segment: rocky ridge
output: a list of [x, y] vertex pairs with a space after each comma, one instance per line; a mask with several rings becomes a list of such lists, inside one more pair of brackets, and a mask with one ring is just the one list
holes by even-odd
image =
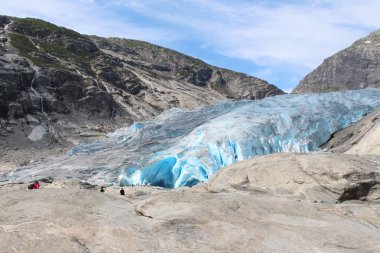
[[100, 138], [108, 132], [137, 120], [151, 119], [171, 107], [192, 108], [209, 104], [229, 98], [234, 99], [259, 99], [284, 93], [277, 88], [260, 79], [209, 65], [197, 59], [179, 53], [175, 51], [140, 41], [114, 38], [104, 38], [83, 35], [71, 30], [37, 19], [0, 16], [0, 135], [1, 141], [0, 148], [3, 152], [1, 159], [2, 165], [13, 167], [12, 162], [25, 163], [37, 156], [36, 152], [27, 153], [33, 149], [40, 149], [46, 155], [93, 138]]
[[293, 91], [293, 93], [328, 92], [343, 90], [350, 90], [371, 87], [380, 88], [380, 30], [377, 30], [367, 36], [356, 41], [349, 47], [324, 60], [322, 64], [304, 78]]

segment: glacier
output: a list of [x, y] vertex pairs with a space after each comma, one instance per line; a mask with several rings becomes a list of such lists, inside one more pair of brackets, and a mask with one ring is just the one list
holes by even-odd
[[104, 185], [118, 184], [122, 186], [141, 185], [152, 185], [170, 188], [185, 186], [192, 186], [200, 182], [206, 182], [221, 168], [236, 162], [256, 156], [279, 152], [314, 152], [329, 139], [333, 133], [350, 125], [380, 106], [380, 89], [371, 88], [352, 91], [298, 95], [290, 94], [266, 98], [262, 100], [223, 101], [214, 105], [192, 110], [174, 108], [162, 113], [154, 120], [143, 122], [137, 122], [128, 127], [119, 129], [109, 134], [107, 139], [85, 143], [73, 148], [65, 155], [36, 165], [20, 168], [10, 173], [0, 175], [0, 182], [17, 181], [27, 182], [47, 177], [60, 178], [79, 178], [93, 184]]

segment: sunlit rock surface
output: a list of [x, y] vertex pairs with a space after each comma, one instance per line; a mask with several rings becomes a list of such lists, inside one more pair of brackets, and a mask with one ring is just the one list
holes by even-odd
[[380, 89], [365, 89], [354, 91], [306, 95], [286, 95], [269, 98], [258, 101], [229, 101], [192, 111], [173, 109], [162, 114], [154, 121], [136, 123], [128, 128], [118, 130], [110, 134], [108, 140], [92, 142], [75, 147], [65, 156], [31, 167], [25, 167], [9, 174], [2, 175], [1, 180], [29, 181], [48, 176], [63, 178], [77, 177], [98, 184], [111, 184], [117, 182], [123, 185], [147, 184], [168, 187], [192, 186], [199, 182], [206, 181], [222, 167], [259, 155], [281, 152], [305, 152], [314, 151], [329, 139], [331, 134], [356, 122], [365, 115], [380, 106]]
[[338, 203], [351, 200], [364, 200], [380, 203], [380, 157], [374, 157], [371, 159], [348, 154], [339, 154], [314, 152], [309, 154], [291, 153], [281, 153], [258, 157], [246, 160], [232, 165], [219, 171], [211, 180], [208, 186], [208, 190], [212, 192], [232, 192], [237, 190], [257, 192], [268, 192], [279, 195], [286, 196], [296, 196], [301, 199], [304, 199], [311, 203]]
[[[359, 186], [372, 182], [379, 185], [380, 159], [370, 161], [352, 155], [328, 153], [322, 154], [304, 154], [284, 153], [252, 158], [222, 169], [206, 184], [200, 184], [191, 188], [184, 187], [170, 190], [162, 188], [147, 186], [125, 187], [125, 196], [119, 196], [119, 187], [108, 187], [104, 193], [99, 192], [99, 188], [85, 189], [75, 180], [55, 181], [51, 184], [41, 183], [41, 190], [27, 190], [27, 185], [11, 184], [0, 186], [0, 238], [1, 252], [63, 252], [67, 253], [88, 252], [255, 252], [293, 253], [314, 252], [330, 253], [365, 252], [380, 252], [380, 204], [379, 187], [372, 185], [365, 196]], [[364, 197], [368, 201], [357, 201]], [[339, 199], [344, 202], [336, 204]]]

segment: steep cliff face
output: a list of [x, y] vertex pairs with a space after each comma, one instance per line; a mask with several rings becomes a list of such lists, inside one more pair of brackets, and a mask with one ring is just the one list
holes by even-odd
[[[202, 61], [179, 53], [175, 51], [140, 41], [114, 38], [107, 39], [94, 36], [86, 36], [65, 28], [37, 19], [0, 16], [0, 138], [5, 139], [0, 144], [2, 151], [12, 147], [16, 140], [24, 140], [19, 146], [27, 147], [29, 142], [35, 142], [49, 136], [58, 143], [70, 143], [75, 144], [90, 137], [95, 137], [134, 121], [153, 118], [166, 110], [174, 107], [193, 108], [214, 103], [227, 98], [236, 99], [258, 99], [283, 93], [280, 89], [260, 79], [209, 65]], [[38, 128], [37, 136], [33, 131]]]
[[294, 90], [293, 93], [324, 92], [343, 90], [349, 90], [370, 87], [380, 87], [380, 30], [377, 30], [366, 37], [358, 40], [351, 46], [324, 60], [322, 64], [316, 69], [305, 77]]

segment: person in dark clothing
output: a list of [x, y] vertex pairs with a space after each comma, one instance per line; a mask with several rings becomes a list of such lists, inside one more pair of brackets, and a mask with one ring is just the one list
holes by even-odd
[[101, 186], [100, 191], [101, 192], [105, 192], [104, 186]]
[[125, 192], [123, 188], [121, 188], [120, 191], [120, 195], [125, 195]]

